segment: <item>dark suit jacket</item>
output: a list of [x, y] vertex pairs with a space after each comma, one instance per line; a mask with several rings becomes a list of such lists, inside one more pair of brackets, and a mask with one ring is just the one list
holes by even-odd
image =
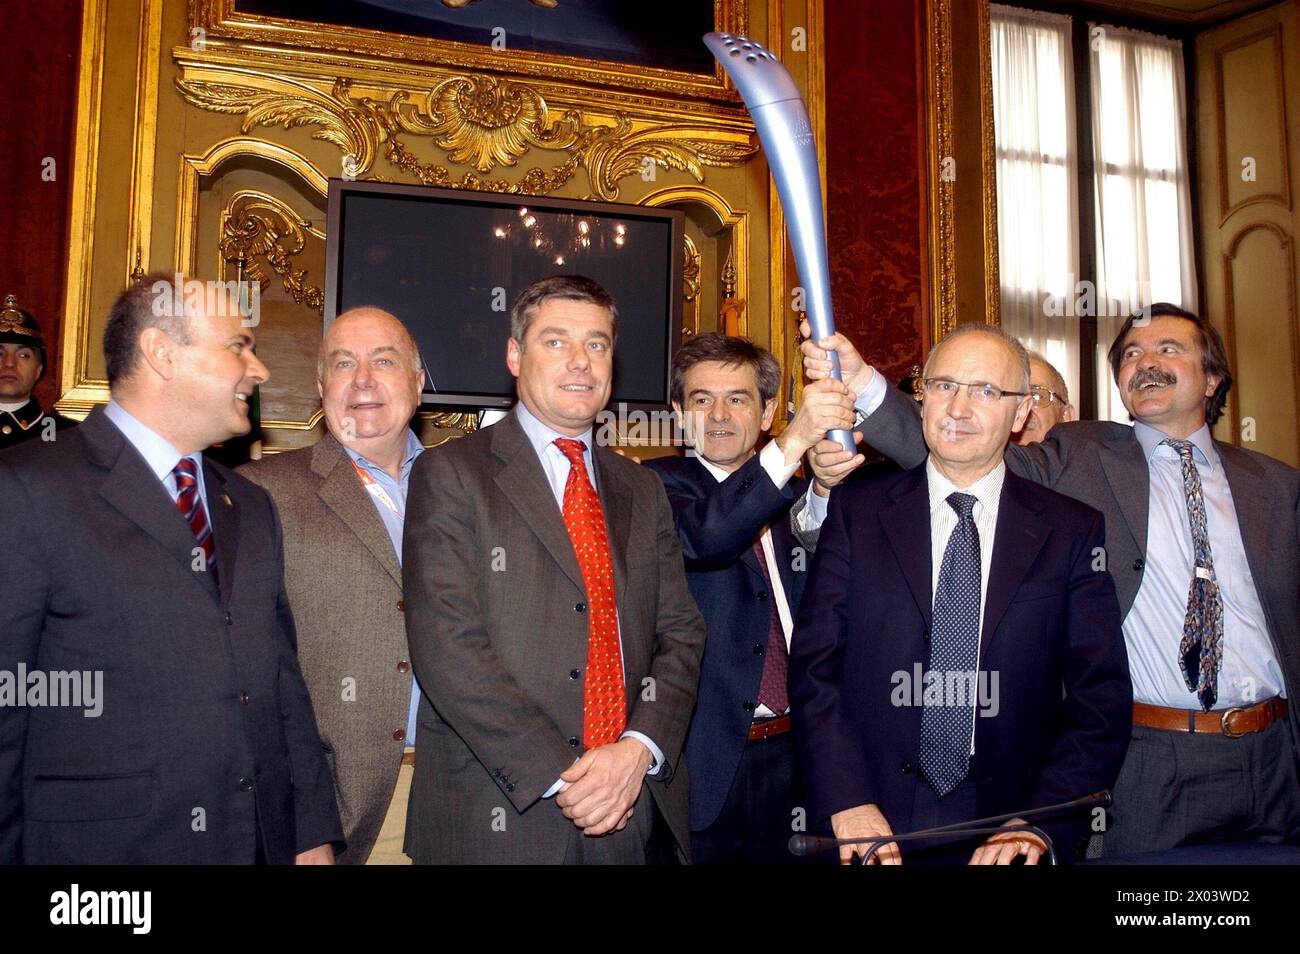
[[293, 621], [283, 587], [280, 525], [269, 497], [248, 481], [207, 460], [204, 474], [221, 586], [191, 568], [195, 539], [167, 492], [116, 426], [97, 408], [84, 424], [49, 444], [31, 442], [0, 457], [0, 499], [6, 501], [0, 536], [7, 585], [0, 606], [0, 669], [103, 670], [103, 713], [87, 719], [80, 708], [0, 708], [0, 861], [35, 863], [252, 863], [258, 826], [269, 863], [291, 863], [297, 852], [342, 839], [330, 777], [295, 653]]
[[284, 528], [285, 580], [297, 631], [301, 668], [312, 698], [325, 751], [332, 773], [348, 849], [338, 860], [343, 863], [366, 863], [392, 800], [405, 743], [393, 733], [406, 727], [412, 682], [402, 606], [401, 570], [386, 528], [341, 445], [327, 432], [315, 445], [244, 465], [239, 472], [271, 493]]
[[[403, 565], [411, 659], [426, 698], [421, 703], [416, 763], [406, 837], [407, 851], [418, 862], [501, 862], [556, 863], [562, 861], [574, 826], [544, 794], [581, 753], [583, 684], [588, 642], [586, 595], [576, 555], [541, 463], [514, 413], [499, 423], [421, 455], [411, 474]], [[689, 844], [687, 777], [680, 756], [694, 701], [705, 636], [704, 624], [687, 588], [672, 514], [657, 476], [598, 445], [592, 452], [609, 534], [627, 692], [627, 728], [644, 733], [661, 748], [667, 760], [662, 772], [645, 783], [685, 855]]]
[[[1094, 549], [1103, 545], [1104, 521], [1095, 510], [1008, 473], [1000, 499], [981, 638], [980, 670], [998, 676], [995, 706], [975, 720], [975, 776], [979, 817], [1064, 802], [1114, 785], [1127, 745], [1131, 721], [1131, 686], [1113, 582], [1108, 572], [1093, 570]], [[930, 510], [925, 466], [869, 482], [844, 485], [833, 492], [792, 643], [790, 681], [794, 728], [810, 797], [809, 816], [816, 821], [860, 804], [877, 804], [895, 832], [910, 830], [915, 785], [926, 784], [917, 771], [922, 710], [911, 691], [918, 667], [928, 667], [932, 598]], [[1067, 858], [1087, 833], [1087, 817], [1044, 826]]]
[[708, 636], [702, 663], [698, 697], [685, 747], [691, 770], [691, 829], [701, 832], [717, 819], [738, 769], [759, 691], [772, 608], [768, 585], [752, 548], [764, 526], [770, 523], [780, 578], [793, 616], [798, 610], [811, 554], [804, 553], [791, 532], [789, 518], [792, 502], [799, 499], [808, 484], [795, 478], [779, 490], [761, 466], [757, 453], [720, 484], [696, 457], [667, 456], [646, 461], [645, 466], [657, 472], [664, 483], [673, 510], [687, 572], [687, 582], [706, 622]]
[[[1044, 442], [1024, 447], [1010, 445], [1005, 458], [1011, 471], [1093, 506], [1106, 516], [1108, 567], [1115, 579], [1122, 616], [1130, 610], [1142, 580], [1146, 556], [1149, 492], [1147, 460], [1131, 426], [1108, 422], [1073, 422], [1054, 426]], [[1300, 544], [1300, 471], [1262, 454], [1216, 441], [1233, 499], [1249, 568], [1265, 613], [1265, 622], [1284, 675], [1289, 700], [1300, 698]], [[884, 402], [858, 429], [868, 444], [905, 466], [914, 466], [926, 457], [916, 402], [890, 387]], [[1300, 738], [1300, 705], [1291, 705], [1289, 716], [1295, 737]]]

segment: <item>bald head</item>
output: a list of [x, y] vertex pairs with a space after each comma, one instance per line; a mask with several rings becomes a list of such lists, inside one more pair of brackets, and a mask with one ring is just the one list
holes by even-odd
[[338, 339], [358, 327], [368, 330], [380, 331], [392, 337], [395, 346], [405, 354], [413, 367], [421, 367], [418, 347], [413, 337], [398, 318], [385, 310], [372, 306], [359, 306], [345, 311], [336, 317], [322, 339], [318, 354], [317, 371], [318, 381], [324, 382], [328, 368], [331, 352], [336, 350]]

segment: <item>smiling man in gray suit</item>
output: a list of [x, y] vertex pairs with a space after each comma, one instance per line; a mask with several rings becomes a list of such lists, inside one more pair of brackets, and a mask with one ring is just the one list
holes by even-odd
[[[1134, 690], [1133, 728], [1128, 753], [1116, 785], [1112, 823], [1103, 840], [1105, 855], [1161, 850], [1201, 842], [1242, 841], [1300, 844], [1300, 712], [1288, 702], [1300, 684], [1300, 471], [1264, 455], [1212, 439], [1210, 429], [1223, 412], [1232, 380], [1222, 339], [1208, 320], [1163, 302], [1129, 317], [1109, 350], [1112, 372], [1134, 426], [1110, 422], [1059, 423], [1040, 444], [1008, 447], [1005, 458], [1011, 471], [1086, 502], [1106, 514], [1105, 560], [1117, 586]], [[863, 419], [857, 429], [870, 445], [910, 468], [927, 454], [915, 403], [884, 384], [845, 337], [839, 335], [802, 345], [808, 375], [823, 378], [829, 369], [825, 348], [835, 348]], [[855, 465], [849, 454], [824, 441], [813, 456], [814, 470], [841, 474]]]
[[318, 385], [327, 432], [315, 445], [247, 464], [239, 472], [271, 492], [284, 526], [287, 590], [297, 625], [300, 659], [334, 778], [348, 849], [338, 860], [347, 863], [410, 863], [401, 848], [414, 757], [415, 715], [419, 691], [413, 683], [405, 634], [400, 563], [407, 484], [414, 461], [424, 449], [408, 425], [419, 402], [424, 375], [415, 341], [396, 317], [374, 307], [348, 309], [331, 323], [322, 341], [318, 363]]
[[408, 638], [417, 676], [429, 697], [421, 706], [407, 845], [416, 863], [636, 863], [689, 857], [688, 780], [680, 756], [695, 697], [706, 629], [687, 587], [671, 509], [658, 476], [596, 444], [592, 423], [609, 398], [618, 311], [608, 293], [591, 279], [558, 275], [526, 287], [515, 303], [506, 359], [517, 381], [518, 405], [502, 422], [421, 456], [412, 475], [404, 564]]

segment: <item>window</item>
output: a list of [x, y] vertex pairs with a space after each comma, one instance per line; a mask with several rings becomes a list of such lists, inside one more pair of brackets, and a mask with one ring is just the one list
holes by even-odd
[[1195, 308], [1197, 300], [1186, 140], [1186, 113], [1182, 42], [1155, 34], [1020, 8], [994, 5], [991, 28], [1003, 325], [1058, 367], [1082, 416], [1127, 421], [1105, 357], [1114, 336], [1129, 314], [1156, 300]]

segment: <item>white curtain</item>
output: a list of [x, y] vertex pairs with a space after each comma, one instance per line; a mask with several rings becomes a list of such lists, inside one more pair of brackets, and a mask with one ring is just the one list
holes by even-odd
[[1152, 34], [1090, 23], [1097, 241], [1098, 354], [1097, 359], [1098, 419], [1128, 421], [1107, 361], [1107, 351], [1127, 315], [1152, 302], [1166, 301], [1192, 309], [1198, 307], [1186, 141], [1186, 110], [1182, 43]]
[[1079, 382], [1079, 337], [1074, 305], [1078, 266], [1077, 161], [1070, 17], [996, 5], [991, 8], [991, 56], [997, 161], [996, 172], [1002, 326], [1041, 354], [1063, 374], [1072, 401], [1077, 405]]

